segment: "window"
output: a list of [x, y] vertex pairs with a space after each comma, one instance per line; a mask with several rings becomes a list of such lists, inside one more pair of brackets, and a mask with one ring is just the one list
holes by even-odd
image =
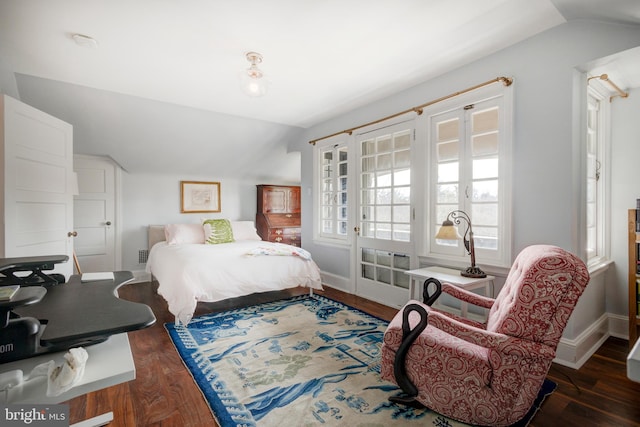
[[605, 222], [606, 204], [605, 199], [606, 165], [605, 156], [607, 119], [608, 115], [609, 104], [603, 101], [608, 97], [593, 87], [589, 86], [587, 93], [586, 140], [585, 154], [586, 158], [586, 170], [585, 177], [586, 181], [585, 210], [586, 214], [585, 223], [585, 244], [587, 263], [592, 264], [596, 263], [606, 256], [605, 239]]
[[360, 188], [360, 211], [359, 220], [361, 237], [408, 242], [411, 240], [411, 201], [410, 197], [411, 183], [411, 130], [401, 126], [401, 130], [389, 133], [385, 130], [376, 132], [372, 137], [365, 136], [362, 140], [358, 140], [361, 149]]
[[[426, 210], [428, 214], [426, 227], [429, 245], [426, 256], [434, 258], [468, 262], [468, 256], [461, 241], [449, 241], [437, 240], [433, 237], [449, 213], [455, 210], [463, 210], [470, 216], [473, 226], [476, 254], [479, 261], [485, 264], [507, 267], [511, 261], [510, 181], [511, 149], [510, 121], [511, 113], [510, 89], [496, 85], [485, 91], [473, 92], [460, 97], [445, 105], [436, 105], [430, 109], [427, 119], [429, 139], [429, 193]], [[466, 230], [463, 223], [459, 231], [462, 236]]]
[[348, 148], [346, 139], [343, 138], [337, 141], [333, 139], [326, 141], [314, 149], [316, 170], [317, 184], [319, 199], [316, 211], [317, 220], [316, 237], [322, 239], [347, 241], [349, 210]]

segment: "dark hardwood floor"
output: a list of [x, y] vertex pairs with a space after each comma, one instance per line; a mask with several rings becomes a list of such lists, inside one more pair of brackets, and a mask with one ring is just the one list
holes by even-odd
[[[115, 416], [111, 426], [169, 426], [192, 427], [217, 425], [204, 399], [178, 355], [164, 328], [164, 323], [174, 321], [163, 299], [156, 294], [156, 283], [141, 283], [123, 286], [119, 292], [121, 298], [146, 303], [151, 307], [157, 318], [157, 323], [148, 329], [128, 333], [137, 371], [136, 380], [85, 395], [69, 401], [71, 424], [112, 410]], [[544, 403], [531, 425], [536, 426], [640, 426], [640, 385], [626, 378], [626, 358], [629, 343], [625, 340], [610, 338], [581, 369], [575, 370], [554, 364], [548, 376], [558, 384], [558, 388]], [[219, 311], [305, 293], [306, 289], [298, 289], [257, 295], [208, 304], [200, 304], [196, 314]], [[387, 320], [391, 319], [397, 310], [348, 294], [327, 287], [322, 294]]]

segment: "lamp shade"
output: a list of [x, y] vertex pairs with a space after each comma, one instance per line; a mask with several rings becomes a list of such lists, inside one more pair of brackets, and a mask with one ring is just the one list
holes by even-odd
[[443, 240], [461, 240], [462, 236], [459, 233], [458, 228], [454, 225], [452, 221], [448, 220], [445, 220], [439, 230], [435, 237], [436, 239]]

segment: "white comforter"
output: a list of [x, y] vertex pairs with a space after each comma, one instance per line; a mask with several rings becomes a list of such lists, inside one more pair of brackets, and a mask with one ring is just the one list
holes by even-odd
[[322, 289], [319, 269], [313, 260], [306, 260], [297, 256], [275, 255], [247, 255], [271, 247], [282, 247], [283, 245], [262, 241], [243, 240], [234, 242], [214, 245], [204, 244], [178, 244], [170, 245], [165, 242], [155, 244], [149, 254], [146, 268], [159, 282], [158, 293], [166, 299], [170, 312], [176, 316], [176, 321], [186, 325], [191, 320], [198, 301], [212, 302], [259, 292], [278, 290], [300, 286]]

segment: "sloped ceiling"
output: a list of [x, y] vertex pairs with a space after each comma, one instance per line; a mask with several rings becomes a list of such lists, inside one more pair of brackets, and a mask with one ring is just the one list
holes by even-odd
[[[74, 152], [110, 156], [130, 172], [165, 172], [265, 178], [276, 173], [283, 181], [299, 178], [299, 156], [286, 154], [287, 146], [299, 136], [303, 129], [422, 82], [572, 19], [602, 19], [635, 24], [640, 23], [637, 0], [404, 0], [400, 2], [361, 0], [238, 0], [234, 1], [214, 0], [3, 0], [0, 4], [0, 70], [13, 76], [19, 99], [74, 124]], [[249, 98], [240, 89], [239, 76], [249, 65], [244, 56], [249, 50], [261, 53], [269, 91], [263, 98]], [[73, 33], [89, 35], [97, 41], [95, 49], [78, 46], [72, 40]]]

